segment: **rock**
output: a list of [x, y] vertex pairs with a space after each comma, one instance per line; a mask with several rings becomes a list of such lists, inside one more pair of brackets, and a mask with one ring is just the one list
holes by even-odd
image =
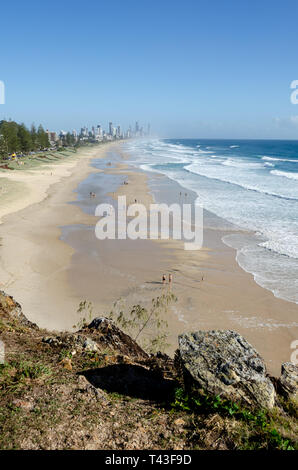
[[93, 352], [97, 352], [99, 350], [98, 346], [96, 342], [89, 338], [86, 338], [85, 342], [83, 344], [83, 348], [88, 351]]
[[104, 317], [97, 317], [85, 328], [79, 333], [85, 333], [92, 337], [96, 342], [101, 344], [101, 346], [107, 347], [115, 351], [120, 355], [121, 354], [137, 360], [149, 359], [149, 355], [129, 336], [117, 327], [112, 320]]
[[78, 381], [79, 385], [79, 389], [81, 393], [85, 393], [89, 395], [90, 397], [95, 398], [105, 404], [109, 403], [108, 394], [103, 390], [94, 386], [82, 375], [80, 375]]
[[64, 358], [61, 362], [62, 365], [64, 369], [68, 369], [66, 370], [72, 371], [73, 367], [72, 369], [72, 364], [71, 359], [67, 358]]
[[77, 351], [82, 351], [84, 350], [97, 352], [99, 348], [95, 341], [85, 336], [77, 334], [65, 334], [62, 336], [48, 337], [44, 337], [41, 341], [54, 347], [62, 347], [66, 349], [74, 351], [74, 355]]
[[11, 318], [17, 320], [22, 326], [33, 329], [37, 330], [39, 329], [37, 325], [28, 320], [22, 311], [21, 305], [15, 301], [13, 297], [8, 295], [4, 292], [0, 290], [0, 313], [4, 312], [3, 313], [7, 315]]
[[107, 330], [113, 326], [113, 325], [112, 321], [104, 317], [98, 317], [92, 320], [92, 321], [88, 326], [89, 329], [103, 330]]
[[18, 399], [14, 399], [12, 403], [13, 403], [13, 405], [17, 407], [27, 411], [31, 411], [34, 409], [34, 405], [31, 401], [27, 400]]
[[179, 350], [176, 356], [176, 364], [181, 367], [186, 385], [192, 385], [208, 394], [217, 395], [235, 402], [239, 402], [245, 405], [264, 408], [272, 408], [275, 403], [275, 388], [267, 376], [264, 361], [254, 348], [240, 335], [233, 331], [201, 331], [179, 335]]
[[298, 366], [288, 362], [281, 365], [281, 376], [278, 380], [277, 385], [278, 383], [278, 390], [285, 398], [294, 400], [298, 400]]
[[52, 346], [58, 346], [62, 345], [62, 342], [57, 338], [59, 337], [44, 337], [43, 339], [42, 337], [42, 342], [48, 344]]
[[182, 427], [186, 425], [186, 423], [183, 419], [179, 418], [174, 421], [174, 425], [178, 427]]

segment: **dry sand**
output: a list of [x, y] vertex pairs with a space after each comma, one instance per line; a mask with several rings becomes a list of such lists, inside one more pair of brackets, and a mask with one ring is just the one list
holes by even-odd
[[73, 249], [60, 240], [61, 231], [59, 227], [68, 224], [95, 224], [95, 218], [84, 214], [79, 207], [67, 203], [77, 198], [74, 191], [81, 180], [87, 177], [89, 173], [97, 171], [89, 166], [92, 158], [100, 158], [111, 144], [101, 148], [83, 148], [73, 156], [57, 163], [43, 165], [34, 170], [4, 172], [0, 174], [3, 179], [1, 185], [9, 188], [4, 198], [0, 197], [0, 212], [2, 223], [0, 227], [0, 288], [14, 297], [22, 305], [25, 315], [40, 326], [55, 330], [64, 329], [71, 329], [76, 318], [76, 311], [80, 300], [68, 285], [66, 273], [73, 253]]
[[[12, 202], [9, 208], [0, 208], [4, 224], [0, 227], [1, 246], [0, 253], [0, 275], [3, 289], [21, 303], [28, 318], [49, 329], [70, 329], [78, 320], [77, 308], [80, 301], [89, 300], [94, 303], [94, 315], [108, 313], [116, 300], [126, 309], [138, 303], [148, 305], [152, 299], [170, 288], [161, 284], [161, 275], [172, 273], [174, 277], [173, 292], [178, 298], [178, 302], [170, 306], [166, 315], [169, 325], [169, 351], [173, 352], [177, 345], [177, 335], [187, 330], [202, 329], [233, 329], [244, 335], [264, 357], [270, 372], [278, 375], [281, 363], [290, 360], [291, 353], [290, 344], [298, 337], [297, 326], [298, 305], [275, 298], [272, 293], [258, 286], [250, 275], [241, 269], [235, 259], [235, 251], [221, 243], [221, 232], [214, 230], [205, 230], [205, 248], [196, 252], [185, 252], [181, 242], [174, 241], [128, 240], [112, 240], [98, 241], [94, 234], [94, 225], [98, 219], [85, 213], [77, 206], [66, 203], [76, 199], [74, 189], [89, 173], [99, 171], [89, 166], [90, 158], [102, 156], [108, 147], [101, 150], [95, 149], [86, 151], [69, 167], [61, 168], [61, 175], [38, 175], [39, 187], [33, 190], [34, 177], [18, 176], [18, 184], [25, 184], [33, 205], [3, 218], [2, 214], [18, 210], [25, 200]], [[113, 175], [125, 175], [129, 184], [120, 186], [117, 192], [110, 196], [126, 195], [129, 203], [136, 199], [148, 206], [153, 201], [147, 185], [147, 174], [137, 171], [132, 171], [123, 162], [115, 167], [107, 167], [103, 173]], [[60, 226], [83, 224], [67, 234], [67, 243], [60, 240], [61, 233]]]

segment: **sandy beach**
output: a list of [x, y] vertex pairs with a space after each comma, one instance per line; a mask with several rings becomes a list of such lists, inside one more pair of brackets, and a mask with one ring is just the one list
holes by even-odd
[[[27, 172], [0, 172], [0, 186], [7, 188], [5, 196], [0, 198], [0, 239], [0, 287], [22, 304], [23, 310], [29, 319], [42, 327], [54, 330], [70, 330], [80, 319], [77, 309], [82, 299], [94, 303], [94, 315], [108, 314], [117, 300], [126, 310], [136, 304], [149, 305], [152, 299], [167, 291], [168, 287], [162, 285], [161, 276], [172, 274], [174, 279], [172, 289], [178, 300], [168, 308], [166, 316], [169, 326], [169, 353], [173, 353], [177, 345], [177, 335], [187, 330], [232, 329], [243, 335], [264, 357], [270, 373], [278, 376], [281, 363], [290, 360], [291, 351], [290, 344], [297, 336], [297, 305], [277, 298], [269, 291], [258, 286], [251, 275], [241, 269], [235, 259], [235, 251], [222, 243], [220, 231], [209, 229], [204, 230], [204, 246], [201, 251], [185, 252], [182, 243], [177, 241], [125, 240], [96, 240], [94, 226], [98, 219], [93, 216], [96, 205], [101, 202], [113, 203], [118, 195], [126, 195], [129, 203], [135, 200], [149, 206], [153, 199], [150, 183], [162, 189], [161, 198], [166, 202], [174, 200], [179, 192], [179, 185], [160, 175], [145, 173], [128, 166], [119, 143], [99, 148], [95, 147], [81, 150], [67, 161]], [[96, 192], [96, 199], [90, 199], [90, 191]], [[92, 159], [103, 163], [90, 166]]]
[[88, 176], [91, 171], [97, 171], [90, 167], [90, 162], [93, 157], [101, 158], [106, 149], [92, 148], [85, 148], [80, 150], [73, 156], [58, 163], [41, 165], [36, 169], [28, 171], [11, 172], [7, 171], [0, 173], [1, 186], [8, 188], [5, 196], [0, 198], [0, 213], [2, 223], [0, 227], [1, 252], [0, 257], [0, 288], [15, 297], [22, 305], [27, 316], [41, 327], [46, 327], [55, 330], [72, 328], [79, 300], [68, 286], [66, 272], [73, 254], [73, 250], [60, 240], [61, 231], [60, 226], [69, 223], [79, 223], [86, 224], [94, 223], [94, 218], [83, 213], [79, 208], [72, 206], [69, 202], [76, 199], [75, 190], [80, 181]]

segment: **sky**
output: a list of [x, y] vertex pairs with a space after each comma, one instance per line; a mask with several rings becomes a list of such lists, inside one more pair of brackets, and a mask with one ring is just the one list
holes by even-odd
[[5, 104], [0, 104], [0, 118], [12, 119], [30, 126], [34, 122], [52, 130], [70, 130], [100, 124], [107, 129], [109, 121], [124, 128], [138, 120], [145, 127], [149, 121], [153, 132], [161, 137], [178, 138], [267, 138], [298, 139], [298, 106], [291, 103], [291, 82], [298, 79], [298, 0], [142, 0], [84, 1], [71, 0], [55, 1], [16, 0], [12, 2], [2, 2], [0, 10], [0, 79], [5, 85]]

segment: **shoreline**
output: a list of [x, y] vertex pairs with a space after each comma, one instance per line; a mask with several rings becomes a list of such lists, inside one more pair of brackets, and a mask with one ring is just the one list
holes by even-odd
[[[296, 337], [295, 333], [297, 313], [297, 305], [293, 303], [274, 297], [273, 293], [256, 284], [252, 275], [243, 270], [236, 261], [236, 250], [222, 243], [222, 236], [232, 232], [208, 229], [205, 232], [205, 250], [188, 255], [177, 241], [140, 241], [140, 247], [130, 246], [128, 240], [125, 247], [126, 255], [122, 256], [116, 247], [121, 245], [121, 241], [105, 243], [106, 256], [97, 259], [106, 266], [105, 276], [102, 280], [103, 286], [115, 284], [113, 300], [124, 299], [127, 308], [142, 299], [142, 304], [148, 305], [151, 299], [163, 291], [160, 280], [163, 272], [174, 274], [174, 288], [178, 295], [178, 304], [170, 307], [167, 318], [170, 324], [170, 341], [172, 345], [168, 352], [173, 353], [177, 343], [177, 335], [186, 330], [203, 329], [234, 329], [247, 338], [265, 357], [270, 372], [278, 375], [281, 362], [290, 361], [291, 343]], [[106, 168], [104, 173], [128, 175], [129, 185], [120, 187], [116, 195], [126, 194], [131, 203], [135, 197], [146, 205], [146, 201], [150, 178], [155, 181], [160, 195], [161, 181], [165, 182], [167, 198], [160, 198], [164, 202], [173, 203], [173, 195], [179, 194], [180, 186], [168, 178], [158, 174], [148, 173], [122, 163], [115, 168]], [[68, 242], [75, 245], [77, 252], [72, 269], [70, 282], [96, 304], [104, 306], [107, 312], [109, 296], [104, 287], [81, 286], [77, 274], [83, 261], [83, 253], [78, 239], [85, 233], [83, 228], [75, 235], [70, 235]], [[132, 279], [125, 283], [115, 273], [115, 269], [130, 276], [134, 274], [141, 280]], [[141, 250], [150, 250], [155, 262], [145, 257]], [[134, 261], [134, 257], [138, 259], [140, 264], [147, 264], [143, 273]], [[113, 265], [113, 274], [107, 282], [108, 265]], [[198, 279], [198, 273], [204, 273], [205, 281], [201, 284]], [[93, 272], [96, 279], [100, 275], [95, 266]], [[91, 244], [90, 238], [86, 234], [85, 243]], [[96, 244], [92, 244], [92, 252], [96, 251]], [[92, 263], [92, 259], [88, 259], [88, 267]], [[112, 243], [116, 251], [112, 252]], [[162, 250], [157, 251], [156, 244]], [[127, 268], [129, 263], [132, 272]]]
[[[281, 363], [290, 360], [291, 351], [290, 344], [296, 337], [294, 320], [298, 305], [277, 298], [270, 292], [257, 285], [252, 276], [240, 267], [235, 258], [236, 250], [224, 244], [219, 230], [206, 229], [204, 249], [199, 252], [185, 252], [178, 241], [129, 240], [100, 242], [94, 238], [94, 226], [98, 219], [91, 215], [95, 203], [87, 197], [90, 183], [99, 188], [96, 202], [111, 201], [118, 195], [125, 193], [131, 203], [135, 198], [148, 205], [152, 200], [150, 181], [160, 188], [164, 185], [164, 192], [169, 202], [178, 192], [178, 184], [160, 175], [149, 175], [145, 172], [128, 166], [118, 142], [97, 149], [72, 167], [68, 176], [64, 173], [59, 182], [51, 184], [44, 199], [16, 213], [7, 215], [0, 229], [0, 236], [3, 240], [0, 252], [0, 276], [7, 281], [2, 288], [22, 304], [26, 316], [40, 326], [53, 330], [70, 329], [79, 319], [76, 309], [82, 300], [92, 300], [95, 308], [94, 315], [109, 313], [113, 303], [121, 300], [127, 308], [137, 303], [148, 304], [165, 289], [160, 280], [163, 273], [174, 275], [173, 291], [178, 298], [178, 302], [170, 307], [166, 317], [170, 326], [169, 339], [171, 343], [170, 354], [176, 349], [177, 335], [187, 330], [204, 329], [233, 329], [241, 334], [259, 351], [266, 361], [269, 372], [278, 375]], [[102, 158], [101, 168], [96, 168], [94, 159]], [[121, 184], [124, 178], [130, 180], [128, 185]], [[110, 159], [113, 166], [106, 166]], [[23, 225], [20, 234], [20, 219]], [[204, 282], [199, 280], [204, 274]], [[111, 187], [119, 189], [108, 191]]]

